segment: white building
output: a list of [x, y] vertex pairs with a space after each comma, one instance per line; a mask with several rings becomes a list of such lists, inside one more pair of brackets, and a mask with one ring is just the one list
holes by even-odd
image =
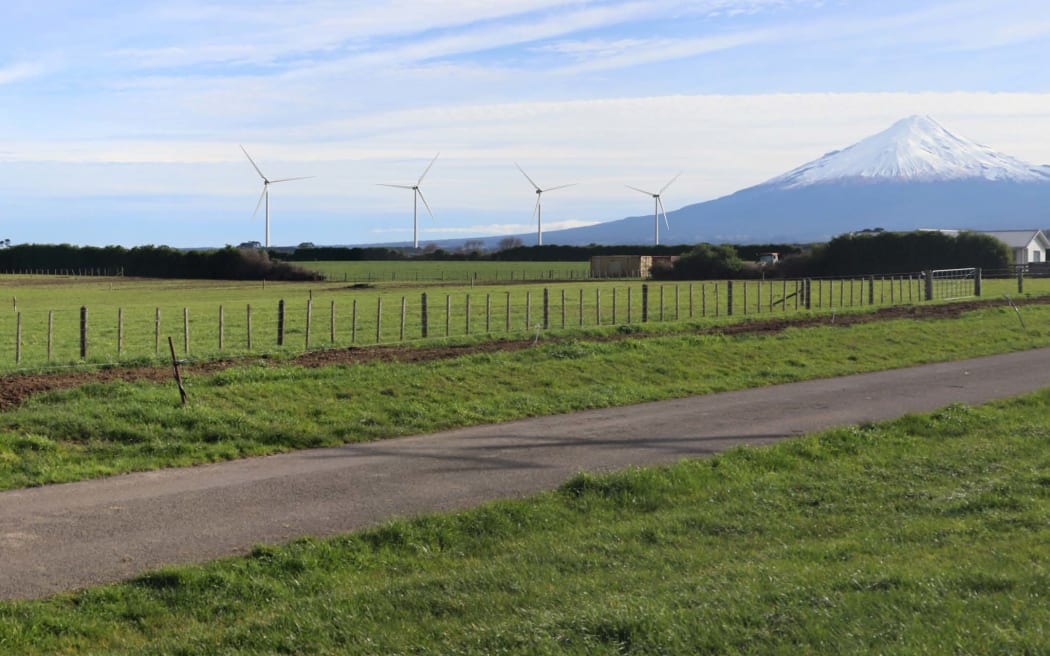
[[1008, 230], [1006, 231], [984, 231], [980, 233], [994, 237], [1008, 246], [1013, 254], [1014, 265], [1022, 265], [1032, 263], [1047, 262], [1047, 252], [1050, 248], [1050, 241], [1041, 230]]

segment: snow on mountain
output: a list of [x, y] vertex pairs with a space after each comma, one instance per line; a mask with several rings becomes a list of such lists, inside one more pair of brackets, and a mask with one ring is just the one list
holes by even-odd
[[1050, 167], [1032, 165], [951, 133], [929, 116], [911, 116], [895, 123], [886, 130], [842, 150], [834, 151], [762, 184], [787, 189], [826, 183], [890, 181], [904, 182], [979, 179], [995, 181], [1030, 182], [1050, 182]]

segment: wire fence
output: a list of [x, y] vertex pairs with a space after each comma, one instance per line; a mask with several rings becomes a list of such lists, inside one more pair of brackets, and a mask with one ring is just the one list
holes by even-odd
[[416, 340], [487, 335], [520, 337], [542, 331], [702, 319], [727, 321], [805, 313], [918, 303], [980, 294], [981, 271], [968, 268], [969, 275], [929, 272], [895, 276], [649, 283], [639, 281], [514, 287], [501, 291], [486, 291], [484, 287], [399, 294], [384, 292], [327, 294], [262, 303], [172, 306], [66, 307], [49, 310], [20, 310], [15, 303], [11, 313], [0, 313], [0, 370], [158, 361], [168, 354], [167, 338], [171, 336], [180, 358], [189, 359], [300, 352], [312, 349], [398, 343]]

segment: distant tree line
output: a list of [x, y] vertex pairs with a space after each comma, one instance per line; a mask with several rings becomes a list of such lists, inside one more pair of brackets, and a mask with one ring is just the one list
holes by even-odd
[[[765, 277], [826, 277], [912, 273], [926, 270], [974, 267], [991, 270], [1008, 268], [1013, 260], [1008, 246], [992, 236], [973, 232], [964, 232], [954, 235], [934, 231], [898, 232], [877, 231], [836, 237], [826, 244], [818, 244], [804, 252], [799, 249], [789, 250], [781, 246], [767, 245], [759, 247], [701, 244], [690, 249], [669, 266], [654, 269], [654, 277], [660, 279], [703, 279]], [[762, 266], [756, 263], [759, 252], [780, 252], [780, 263]]]
[[0, 250], [0, 271], [99, 272], [115, 275], [162, 278], [190, 278], [252, 280], [321, 280], [321, 275], [287, 263], [272, 261], [266, 252], [252, 249], [240, 249], [229, 246], [221, 249], [183, 251], [164, 246], [141, 246], [128, 249], [120, 246], [94, 247], [83, 247], [68, 245], [22, 244]]

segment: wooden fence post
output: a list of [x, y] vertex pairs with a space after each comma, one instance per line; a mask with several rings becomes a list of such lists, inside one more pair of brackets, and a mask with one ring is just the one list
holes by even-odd
[[596, 326], [601, 326], [601, 291], [600, 287], [595, 289], [596, 293], [595, 313], [596, 317]]
[[351, 344], [354, 344], [356, 341], [357, 325], [358, 309], [357, 307], [358, 303], [357, 299], [353, 299], [352, 304], [351, 329]]
[[549, 289], [545, 287], [543, 290], [543, 326], [544, 330], [549, 330]]
[[465, 334], [468, 335], [470, 334], [470, 319], [471, 309], [470, 298], [470, 294], [468, 293], [465, 299]]
[[382, 308], [382, 298], [378, 296], [377, 300], [376, 321], [376, 343], [379, 344], [381, 340], [381, 330]]
[[[928, 270], [924, 272], [925, 292], [925, 301], [932, 301], [934, 297], [934, 289], [932, 271]], [[1020, 279], [1020, 274], [1018, 274], [1018, 275]]]
[[642, 284], [642, 314], [641, 321], [644, 323], [648, 321], [648, 304], [649, 288], [648, 284]]
[[[1017, 274], [1017, 294], [1023, 294], [1023, 285], [1024, 277], [1022, 269], [1018, 269]], [[928, 279], [930, 279], [930, 284], [932, 287], [932, 276]], [[930, 295], [932, 298], [932, 291]]]
[[428, 300], [427, 293], [423, 292], [421, 296], [421, 337], [425, 339], [428, 337]]
[[584, 324], [584, 291], [581, 287], [579, 290], [578, 317], [578, 323], [581, 328]]
[[330, 343], [333, 344], [336, 342], [336, 303], [333, 299], [330, 304]]
[[566, 292], [564, 288], [561, 291], [561, 327], [563, 330], [566, 326]]
[[450, 295], [446, 295], [445, 336], [448, 337], [450, 336], [451, 319], [451, 299]]
[[616, 287], [613, 287], [612, 292], [612, 322], [614, 326], [617, 322], [617, 291]]
[[406, 297], [402, 295], [401, 301], [400, 318], [399, 341], [404, 341], [406, 318]]
[[732, 316], [733, 312], [733, 280], [726, 280], [727, 294], [727, 307], [726, 316]]
[[747, 291], [748, 289], [747, 282], [743, 280], [742, 285], [742, 297], [743, 303], [742, 302], [743, 310], [743, 315], [747, 316], [748, 306]]
[[80, 308], [80, 360], [86, 360], [88, 351], [88, 344], [87, 340], [88, 328], [88, 311], [85, 305]]
[[189, 346], [190, 341], [189, 326], [189, 316], [188, 307], [184, 307], [183, 317], [184, 321], [184, 354], [188, 355], [190, 351]]
[[982, 269], [977, 267], [975, 271], [974, 284], [974, 295], [979, 298], [982, 294]]
[[629, 285], [627, 288], [627, 324], [630, 324], [632, 320], [632, 289]]
[[283, 346], [284, 338], [285, 314], [285, 300], [279, 300], [278, 309], [277, 338], [277, 347]]
[[221, 303], [219, 306], [219, 311], [218, 342], [218, 348], [221, 352], [224, 348], [224, 308]]
[[874, 276], [868, 276], [868, 305], [870, 306], [875, 304], [875, 289], [874, 284], [875, 280]]
[[20, 364], [21, 358], [22, 328], [22, 314], [19, 310], [16, 315], [16, 337], [15, 360], [16, 364]]
[[804, 306], [806, 310], [812, 309], [811, 296], [812, 281], [810, 278], [806, 278], [803, 282], [803, 288]]

